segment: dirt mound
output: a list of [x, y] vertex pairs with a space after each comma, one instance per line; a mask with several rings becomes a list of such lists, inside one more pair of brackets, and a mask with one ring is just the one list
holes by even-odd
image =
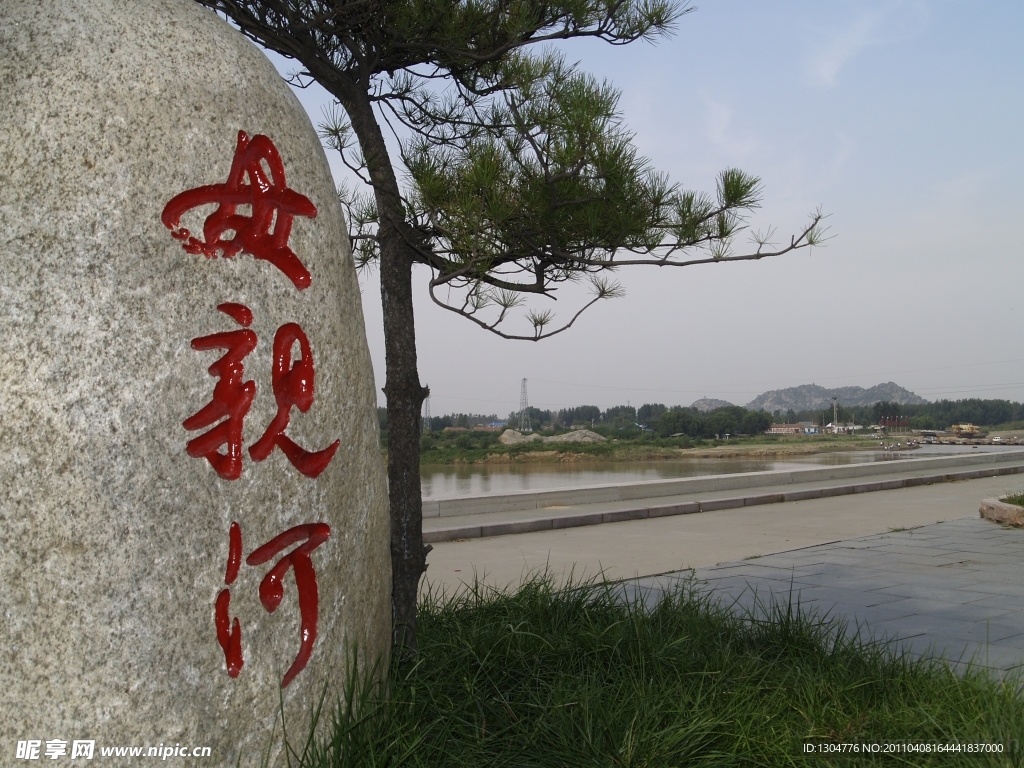
[[503, 445], [515, 445], [530, 442], [559, 443], [564, 442], [579, 442], [586, 443], [603, 442], [606, 438], [587, 429], [577, 430], [560, 435], [543, 436], [537, 433], [525, 435], [515, 430], [507, 429], [499, 439]]

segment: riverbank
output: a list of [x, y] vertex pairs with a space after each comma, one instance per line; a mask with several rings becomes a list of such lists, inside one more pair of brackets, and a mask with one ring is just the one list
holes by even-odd
[[[469, 436], [464, 434], [454, 439], [425, 439], [421, 449], [421, 466], [607, 463], [674, 461], [693, 459], [729, 459], [770, 460], [827, 453], [878, 450], [878, 442], [872, 438], [837, 436], [819, 436], [738, 438], [729, 440], [705, 440], [644, 438], [632, 439], [613, 439], [593, 444], [567, 443], [561, 448], [553, 448], [551, 443], [504, 446], [495, 439], [479, 446], [469, 443]], [[468, 438], [459, 445], [460, 438]]]

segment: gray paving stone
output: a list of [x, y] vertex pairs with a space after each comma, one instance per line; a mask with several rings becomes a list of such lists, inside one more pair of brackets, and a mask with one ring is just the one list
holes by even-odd
[[1024, 632], [1018, 634], [1002, 638], [999, 640], [999, 644], [1006, 647], [1018, 648], [1024, 654]]
[[964, 590], [993, 596], [998, 595], [1010, 602], [1019, 605], [1024, 603], [1024, 584], [1020, 584], [1021, 572], [1019, 568], [1012, 581], [1007, 580], [1001, 581], [979, 581], [963, 587]]
[[893, 640], [913, 639], [925, 636], [942, 639], [943, 644], [955, 643], [963, 646], [970, 641], [981, 642], [986, 640], [974, 624], [967, 622], [938, 621], [926, 616], [917, 615], [869, 623], [872, 632], [879, 637], [887, 637]]
[[[877, 595], [887, 595], [915, 601], [926, 601], [936, 604], [943, 604], [953, 606], [968, 606], [978, 602], [978, 596], [984, 593], [974, 592], [963, 589], [958, 589], [948, 585], [937, 585], [933, 583], [922, 582], [908, 584], [892, 588], [882, 588], [873, 592]], [[1011, 604], [1004, 612], [1009, 612], [1014, 609]], [[990, 610], [994, 607], [990, 605], [986, 607]]]
[[[972, 601], [972, 604], [977, 605], [991, 606], [1008, 605], [1015, 612], [1024, 612], [1024, 603], [1018, 603], [1015, 605], [1006, 601], [1005, 597], [1001, 595], [988, 595], [979, 600]], [[973, 593], [976, 594], [983, 594], [981, 593]]]
[[962, 674], [970, 670], [990, 670], [1004, 674], [1024, 669], [1024, 649], [999, 643], [970, 642], [964, 643], [951, 642], [943, 637], [925, 634], [903, 641], [899, 641], [897, 645], [904, 648], [916, 656], [940, 657], [946, 660], [954, 670]]
[[897, 643], [915, 656], [940, 653], [961, 673], [973, 666], [995, 669], [1001, 675], [1024, 664], [1024, 582], [1021, 577], [1024, 560], [1024, 531], [1000, 529], [979, 518], [967, 518], [909, 530], [875, 535], [698, 570], [694, 574], [706, 583], [716, 598], [735, 609], [758, 617], [790, 599], [801, 611], [846, 622], [845, 632], [860, 632], [862, 639]]
[[816, 609], [821, 615], [830, 618], [841, 619], [850, 624], [865, 628], [865, 637], [873, 636], [875, 628], [884, 622], [914, 619], [914, 614], [910, 613], [901, 605], [883, 605], [866, 608], [853, 603], [847, 603], [825, 600], [821, 600], [806, 604], [808, 608]]
[[775, 567], [768, 565], [751, 567], [740, 573], [733, 572], [732, 576], [737, 577], [741, 575], [748, 578], [759, 579], [767, 579], [786, 582], [799, 579], [813, 578], [815, 574], [799, 572], [792, 568]]
[[1019, 627], [1018, 632], [1024, 632], [1024, 625], [1013, 623], [1020, 617], [1017, 612], [1007, 609], [1007, 605], [999, 606], [978, 606], [972, 603], [958, 603], [942, 600], [913, 598], [901, 601], [900, 605], [917, 614], [926, 615], [942, 620], [979, 623], [994, 621], [1011, 624]]
[[[992, 544], [983, 540], [968, 540], [960, 542], [954, 541], [948, 541], [938, 542], [934, 545], [937, 550], [941, 550], [959, 552], [966, 554], [982, 554], [992, 551]], [[1008, 553], [1014, 550], [1009, 547], [999, 547], [1000, 551]]]
[[938, 617], [920, 614], [914, 616], [873, 623], [872, 627], [893, 636], [911, 636], [925, 634], [946, 638], [951, 642], [956, 640], [995, 643], [1015, 636], [1021, 632], [1019, 626], [1005, 624], [997, 620], [981, 622], [962, 621], [938, 618]]
[[922, 548], [899, 545], [893, 545], [877, 551], [881, 551], [889, 558], [896, 559], [902, 562], [912, 562], [919, 561], [923, 563], [930, 563], [937, 553], [934, 546], [927, 548]]
[[914, 637], [907, 641], [915, 650], [918, 655], [926, 655], [942, 657], [950, 661], [985, 666], [990, 666], [992, 661], [1008, 653], [1005, 649], [1001, 652], [992, 653], [993, 645], [974, 641], [965, 643], [959, 640], [952, 640], [948, 637], [926, 633]]
[[766, 594], [773, 594], [785, 596], [800, 590], [801, 585], [794, 585], [792, 591], [789, 583], [764, 579], [765, 580], [747, 579], [737, 579], [727, 581], [709, 582], [708, 586], [716, 594], [735, 596], [751, 590]]
[[896, 596], [882, 595], [844, 587], [813, 585], [800, 588], [797, 593], [805, 601], [825, 601], [858, 607], [865, 609], [880, 605], [894, 605], [909, 602], [906, 598]]
[[[914, 596], [924, 599], [943, 601], [953, 604], [981, 607], [993, 607], [995, 603], [985, 603], [987, 593], [972, 590], [969, 584], [961, 585], [946, 585], [920, 584], [918, 593]], [[1001, 603], [1006, 606], [1006, 613], [1015, 610], [1012, 601], [1007, 601], [1005, 596], [1000, 596]], [[1018, 605], [1016, 609], [1021, 609]]]
[[613, 593], [630, 603], [642, 603], [646, 609], [653, 609], [664, 596], [664, 591], [656, 585], [642, 585], [632, 581], [617, 584]]

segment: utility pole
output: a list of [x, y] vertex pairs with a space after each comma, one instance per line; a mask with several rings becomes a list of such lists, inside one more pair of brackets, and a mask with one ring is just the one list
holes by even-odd
[[530, 421], [527, 388], [527, 379], [523, 377], [521, 385], [521, 393], [519, 419], [520, 433], [528, 433], [532, 431]]
[[832, 397], [833, 405], [833, 425], [834, 433], [837, 433], [837, 397]]

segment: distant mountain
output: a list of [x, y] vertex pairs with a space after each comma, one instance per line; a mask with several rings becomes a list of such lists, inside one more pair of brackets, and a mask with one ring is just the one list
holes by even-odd
[[843, 406], [869, 406], [880, 401], [896, 402], [902, 404], [926, 404], [927, 400], [892, 382], [887, 382], [867, 389], [855, 386], [829, 389], [813, 384], [765, 392], [746, 405], [746, 409], [770, 411], [791, 409], [795, 411], [823, 409], [831, 409], [833, 396], [838, 398], [838, 403]]
[[692, 403], [690, 407], [695, 409], [703, 413], [709, 412], [719, 408], [731, 406], [734, 405], [727, 401], [704, 397]]

